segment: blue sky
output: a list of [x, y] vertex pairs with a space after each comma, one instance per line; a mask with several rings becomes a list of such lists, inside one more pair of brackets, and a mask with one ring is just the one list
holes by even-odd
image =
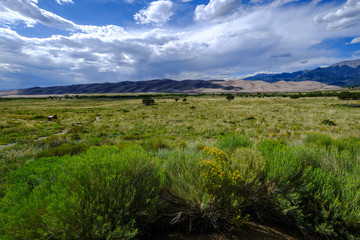
[[266, 72], [287, 72], [324, 66], [341, 61], [360, 58], [360, 0], [188, 0], [0, 0], [0, 90], [24, 88], [38, 86], [49, 86], [88, 83], [148, 80], [157, 78], [186, 79], [239, 79], [252, 74]]

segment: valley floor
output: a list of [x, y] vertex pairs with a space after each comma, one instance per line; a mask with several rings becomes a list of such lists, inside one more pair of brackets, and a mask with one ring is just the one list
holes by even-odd
[[[212, 239], [216, 240], [241, 239], [303, 239], [305, 235], [310, 239], [355, 239], [360, 237], [360, 121], [360, 113], [357, 100], [341, 100], [336, 97], [301, 97], [297, 99], [286, 97], [265, 97], [254, 95], [227, 100], [225, 96], [213, 95], [193, 96], [167, 95], [154, 98], [155, 104], [147, 106], [142, 103], [142, 99], [116, 99], [108, 98], [86, 99], [0, 99], [0, 239], [147, 239], [161, 229], [162, 239]], [[273, 222], [278, 226], [294, 226], [294, 230], [278, 227], [272, 227], [255, 223]], [[220, 231], [225, 234], [199, 234], [201, 228], [207, 233]], [[49, 122], [47, 117], [55, 114], [59, 118]], [[234, 229], [230, 235], [226, 229]]]

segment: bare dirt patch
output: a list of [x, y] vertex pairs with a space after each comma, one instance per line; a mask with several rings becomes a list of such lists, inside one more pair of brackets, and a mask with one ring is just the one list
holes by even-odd
[[217, 233], [211, 233], [191, 235], [186, 235], [179, 233], [173, 233], [162, 236], [159, 240], [241, 240], [300, 240], [304, 240], [306, 239], [302, 234], [295, 230], [290, 230], [285, 228], [279, 227], [270, 227], [250, 222], [248, 223], [241, 229], [236, 233], [223, 233], [225, 234]]

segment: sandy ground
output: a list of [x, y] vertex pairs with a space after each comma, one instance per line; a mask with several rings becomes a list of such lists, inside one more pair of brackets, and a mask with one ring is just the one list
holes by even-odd
[[[322, 83], [314, 81], [307, 81], [295, 82], [291, 81], [287, 82], [285, 81], [279, 81], [274, 83], [270, 83], [262, 81], [240, 80], [231, 80], [227, 81], [212, 81], [225, 87], [233, 86], [234, 87], [239, 87], [243, 90], [235, 90], [235, 92], [248, 92], [252, 93], [257, 92], [295, 92], [304, 91], [325, 90], [333, 90], [340, 89], [340, 87], [329, 85]], [[211, 89], [199, 89], [199, 92], [211, 92]], [[227, 92], [224, 89], [223, 92]]]

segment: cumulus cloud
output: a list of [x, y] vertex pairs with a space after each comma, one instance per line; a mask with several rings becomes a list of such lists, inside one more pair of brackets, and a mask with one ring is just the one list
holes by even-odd
[[158, 24], [160, 25], [168, 21], [173, 14], [172, 10], [173, 4], [170, 0], [161, 0], [159, 1], [155, 1], [150, 3], [150, 5], [146, 8], [141, 10], [137, 13], [134, 16], [134, 18], [138, 24]]
[[[168, 20], [153, 20], [163, 18], [152, 14], [151, 6], [167, 1], [156, 1], [149, 5], [139, 19], [144, 19], [144, 23], [153, 23], [145, 31], [113, 25], [102, 26], [80, 25], [70, 22], [73, 29], [70, 35], [56, 35], [46, 38], [31, 38], [23, 36], [14, 30], [5, 26], [0, 28], [0, 88], [10, 88], [67, 84], [108, 81], [113, 82], [128, 80], [143, 80], [167, 77], [177, 79], [191, 78], [202, 79], [218, 78], [233, 79], [258, 71], [273, 71], [280, 72], [297, 70], [336, 62], [345, 59], [333, 58], [335, 50], [316, 48], [318, 44], [329, 38], [353, 37], [355, 31], [351, 28], [346, 30], [328, 31], [325, 24], [314, 24], [313, 20], [316, 15], [324, 16], [344, 6], [319, 5], [316, 9], [310, 4], [289, 6], [285, 8], [277, 7], [268, 7], [272, 4], [244, 8], [241, 13], [227, 17], [231, 12], [215, 14], [220, 21], [211, 21], [206, 24], [197, 22], [186, 28], [161, 27], [160, 24]], [[13, 24], [26, 20], [41, 23], [39, 15], [27, 13], [19, 8], [12, 7], [11, 14], [18, 16]], [[37, 13], [42, 13], [36, 4], [37, 0], [2, 0], [14, 3], [28, 3], [23, 6]], [[55, 26], [68, 20], [57, 22], [58, 16], [52, 18], [48, 26]], [[10, 14], [9, 10], [3, 10], [5, 5], [0, 3], [0, 13]], [[359, 38], [355, 38], [351, 43], [356, 43]]]
[[328, 13], [324, 15], [317, 15], [314, 19], [315, 22], [319, 24], [322, 23], [326, 23], [328, 29], [332, 30], [349, 28], [359, 24], [360, 22], [360, 0], [346, 0], [348, 1], [335, 11]]
[[63, 29], [72, 30], [76, 28], [76, 24], [70, 21], [50, 12], [40, 8], [37, 5], [37, 1], [33, 0], [2, 0], [0, 4], [0, 25], [13, 25], [22, 22], [29, 27], [33, 27], [37, 23], [43, 24], [47, 26], [59, 28]]
[[352, 44], [360, 43], [360, 37], [359, 37], [352, 39], [353, 40], [349, 43]]
[[195, 15], [195, 20], [199, 20], [206, 21], [211, 20], [228, 15], [230, 13], [236, 9], [241, 4], [241, 0], [210, 0], [210, 2], [206, 5], [201, 4], [196, 7], [194, 15]]

